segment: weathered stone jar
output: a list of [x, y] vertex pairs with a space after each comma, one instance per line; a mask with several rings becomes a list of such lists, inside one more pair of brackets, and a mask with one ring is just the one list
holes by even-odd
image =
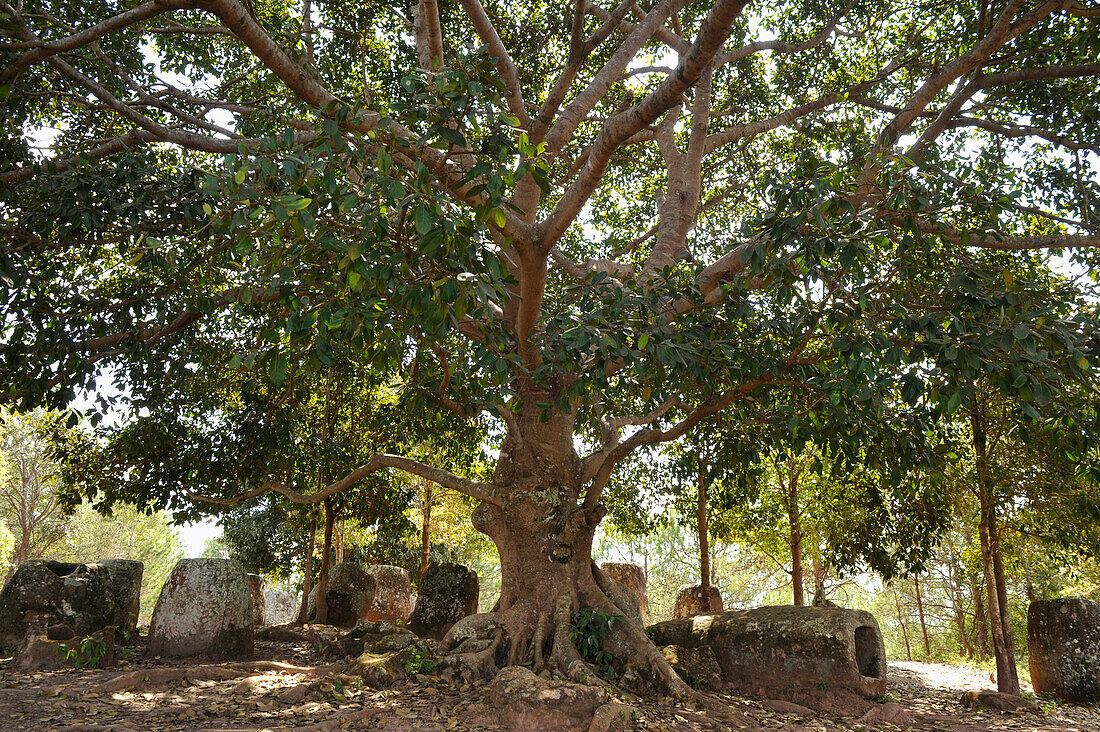
[[251, 657], [254, 645], [251, 589], [243, 565], [232, 559], [201, 558], [179, 560], [165, 584], [152, 615], [147, 648], [147, 656], [203, 656], [214, 660], [245, 659]]
[[648, 627], [647, 632], [657, 645], [691, 649], [709, 645], [719, 666], [722, 686], [728, 691], [762, 699], [780, 699], [827, 711], [860, 714], [869, 706], [867, 701], [885, 692], [886, 660], [884, 645], [876, 619], [866, 611], [821, 607], [776, 606], [701, 615], [661, 623]]
[[375, 592], [373, 601], [368, 610], [366, 619], [370, 621], [406, 621], [413, 609], [409, 574], [404, 568], [388, 565], [371, 565], [364, 570], [375, 579]]
[[649, 609], [649, 603], [647, 591], [647, 581], [645, 569], [638, 564], [632, 563], [604, 562], [599, 566], [608, 576], [622, 584], [632, 591], [637, 599], [641, 621], [643, 626], [650, 624]]
[[12, 648], [21, 642], [28, 631], [35, 629], [42, 630], [52, 626], [66, 626], [76, 635], [86, 636], [119, 622], [119, 609], [109, 567], [99, 563], [81, 564], [52, 561], [32, 560], [20, 565], [0, 592], [0, 645]]
[[409, 629], [422, 638], [441, 639], [452, 626], [463, 618], [476, 612], [479, 594], [478, 574], [462, 565], [452, 563], [432, 564], [424, 574], [419, 585], [417, 601], [408, 623]]
[[1100, 702], [1100, 603], [1081, 598], [1062, 598], [1031, 602], [1028, 612], [1028, 639], [1029, 667], [1033, 688], [1036, 693], [1047, 693], [1069, 702], [1090, 705]]

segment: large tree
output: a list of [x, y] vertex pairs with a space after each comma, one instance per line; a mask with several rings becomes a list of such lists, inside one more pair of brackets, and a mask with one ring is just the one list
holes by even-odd
[[[188, 348], [203, 329], [233, 327], [241, 346], [225, 368], [262, 368], [284, 389], [332, 361], [333, 341], [366, 350], [377, 365], [401, 364], [426, 408], [489, 416], [503, 433], [492, 481], [467, 479], [410, 458], [383, 454], [307, 495], [273, 479], [256, 487], [315, 504], [385, 467], [408, 471], [479, 499], [473, 521], [499, 548], [504, 582], [496, 613], [500, 656], [575, 671], [583, 666], [565, 628], [581, 605], [619, 614], [590, 558], [593, 533], [605, 514], [604, 490], [617, 467], [640, 447], [675, 440], [727, 408], [781, 390], [817, 390], [838, 412], [872, 408], [894, 393], [919, 402], [933, 351], [954, 337], [951, 316], [928, 293], [965, 291], [973, 277], [938, 278], [936, 267], [985, 248], [1024, 258], [1100, 245], [1097, 215], [1097, 7], [1069, 0], [954, 3], [869, 0], [838, 7], [810, 0], [757, 4], [737, 0], [595, 3], [408, 2], [153, 0], [138, 5], [0, 0], [0, 88], [5, 96], [0, 230], [13, 245], [1, 254], [3, 391], [25, 403], [66, 402], [76, 389], [113, 377], [134, 396], [195, 366]], [[1020, 325], [1046, 329], [1087, 373], [1091, 323], [1013, 312]], [[639, 628], [623, 622], [615, 628], [634, 649], [630, 664], [659, 685], [688, 691]], [[977, 357], [1007, 363], [1023, 352], [1013, 340], [990, 339]], [[991, 308], [1014, 298], [1007, 277]]]

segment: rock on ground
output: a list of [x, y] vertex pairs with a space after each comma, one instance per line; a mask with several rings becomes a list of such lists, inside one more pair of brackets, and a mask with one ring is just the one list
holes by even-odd
[[29, 632], [15, 653], [13, 660], [16, 668], [22, 671], [44, 671], [68, 668], [106, 668], [114, 665], [116, 656], [115, 635], [113, 628], [107, 627], [87, 637], [75, 637], [64, 639], [53, 639], [47, 634], [34, 631]]
[[116, 614], [112, 623], [120, 632], [134, 634], [140, 612], [141, 589], [144, 566], [142, 561], [122, 559], [106, 559], [97, 563], [107, 569], [110, 579], [111, 589], [115, 603]]
[[1004, 712], [1031, 711], [1038, 711], [1039, 707], [1036, 702], [1026, 699], [1019, 695], [989, 690], [966, 691], [961, 695], [960, 702], [966, 708], [987, 708]]
[[722, 685], [725, 690], [759, 699], [781, 699], [819, 710], [859, 716], [870, 708], [870, 700], [886, 691], [886, 659], [882, 639], [874, 616], [864, 611], [819, 607], [776, 606], [696, 616], [653, 625], [646, 631], [658, 646], [676, 645], [685, 648], [710, 647], [721, 670]]
[[357, 644], [361, 653], [356, 660], [356, 669], [367, 685], [373, 688], [385, 688], [414, 674], [432, 670], [435, 666], [430, 649], [407, 629], [397, 627], [385, 621], [360, 623], [346, 635], [345, 645]]
[[291, 623], [297, 619], [300, 607], [300, 602], [296, 597], [287, 591], [274, 589], [265, 589], [264, 594], [265, 618], [268, 625], [281, 625]]
[[650, 624], [648, 595], [647, 590], [647, 580], [644, 568], [637, 564], [631, 563], [604, 562], [599, 567], [613, 579], [624, 585], [634, 593], [638, 603], [642, 623], [645, 627]]
[[1100, 603], [1081, 598], [1050, 599], [1031, 602], [1028, 612], [1028, 650], [1031, 681], [1036, 693], [1048, 693], [1058, 698], [1074, 703], [1092, 705], [1100, 703]]
[[674, 645], [661, 648], [662, 654], [675, 670], [687, 683], [695, 688], [708, 689], [717, 689], [721, 687], [721, 669], [712, 649], [708, 646], [704, 645], [693, 648], [686, 648]]
[[909, 725], [912, 720], [912, 715], [898, 703], [894, 702], [887, 703], [874, 706], [859, 718], [859, 722], [870, 725], [876, 725], [887, 724], [902, 727]]
[[252, 618], [254, 627], [261, 627], [266, 624], [265, 620], [266, 616], [265, 608], [264, 585], [264, 578], [258, 574], [248, 573], [247, 578], [249, 583], [252, 606]]
[[640, 603], [635, 593], [626, 585], [602, 571], [597, 571], [597, 568], [593, 562], [593, 575], [598, 587], [622, 612], [624, 617], [629, 621], [640, 627], [644, 627], [645, 624], [642, 617]]
[[367, 621], [406, 621], [413, 610], [409, 573], [403, 568], [389, 565], [371, 565], [364, 570], [375, 579], [375, 590], [374, 599], [369, 608], [366, 617]]
[[32, 560], [21, 565], [13, 574], [0, 592], [0, 646], [13, 647], [19, 644], [28, 632], [58, 625], [69, 626], [75, 635], [86, 636], [115, 623], [117, 616], [116, 602], [109, 569], [101, 564], [79, 564], [58, 562], [50, 560]]
[[476, 612], [479, 588], [477, 573], [464, 566], [452, 563], [431, 564], [420, 581], [417, 601], [408, 623], [408, 628], [421, 638], [441, 639], [454, 624], [463, 618]]
[[[356, 564], [349, 562], [342, 562], [333, 566], [329, 572], [328, 585], [325, 595], [328, 607], [326, 623], [341, 627], [353, 627], [358, 621], [366, 618], [376, 590], [374, 578]], [[316, 617], [315, 599], [316, 595], [316, 587], [310, 593], [308, 613], [311, 619]]]
[[237, 561], [229, 559], [202, 558], [179, 560], [162, 589], [152, 616], [146, 652], [152, 656], [202, 656], [219, 660], [250, 658], [253, 652], [252, 594], [244, 569]]
[[705, 588], [699, 585], [689, 585], [681, 587], [678, 591], [674, 605], [673, 614], [674, 619], [685, 618], [700, 614], [723, 611], [723, 605], [720, 592], [717, 588], [712, 586]]
[[573, 729], [587, 729], [598, 707], [606, 701], [606, 693], [602, 688], [563, 681], [544, 679], [525, 667], [511, 666], [502, 669], [490, 685], [489, 703], [500, 710], [502, 721], [524, 730], [555, 732]]

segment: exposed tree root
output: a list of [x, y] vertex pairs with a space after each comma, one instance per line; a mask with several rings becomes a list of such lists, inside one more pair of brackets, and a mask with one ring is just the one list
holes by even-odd
[[553, 620], [548, 614], [540, 613], [537, 618], [535, 630], [532, 643], [533, 661], [533, 668], [536, 673], [543, 671], [547, 666], [545, 653], [545, 649], [549, 635], [553, 629]]

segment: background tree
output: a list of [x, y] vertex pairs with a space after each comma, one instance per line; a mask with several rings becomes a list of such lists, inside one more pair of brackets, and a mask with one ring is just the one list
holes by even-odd
[[58, 446], [50, 434], [64, 419], [64, 415], [39, 409], [26, 414], [19, 414], [0, 408], [0, 516], [14, 537], [14, 551], [10, 558], [13, 568], [29, 560], [47, 557], [67, 531], [68, 521], [57, 493], [61, 478], [61, 467], [58, 457]]
[[[1018, 252], [1090, 248], [1098, 245], [1092, 167], [1100, 117], [1078, 112], [1096, 105], [1095, 9], [1072, 2], [1009, 1], [1002, 7], [873, 1], [835, 10], [799, 0], [759, 7], [737, 0], [569, 6], [419, 0], [416, 15], [318, 0], [307, 15], [284, 1], [247, 8], [236, 0], [172, 0], [127, 9], [15, 7], [0, 0], [5, 40], [0, 85], [9, 86], [5, 148], [14, 152], [0, 178], [2, 229], [18, 243], [0, 264], [4, 285], [3, 391], [22, 403], [63, 402], [107, 373], [142, 400], [141, 386], [191, 370], [195, 335], [229, 325], [241, 341], [229, 368], [263, 368], [276, 386], [301, 383], [325, 368], [334, 338], [378, 365], [409, 365], [409, 383], [428, 408], [497, 419], [504, 434], [491, 481], [470, 479], [409, 458], [379, 453], [333, 482], [289, 485], [283, 472], [256, 486], [315, 505], [384, 467], [418, 474], [481, 501], [472, 518], [501, 553], [501, 658], [581, 669], [563, 628], [581, 606], [617, 613], [592, 568], [591, 547], [610, 477], [639, 448], [676, 440], [730, 406], [791, 389], [817, 389], [837, 405], [881, 405], [885, 394], [920, 401], [929, 353], [957, 337], [927, 294], [967, 287], [939, 279], [937, 266], [982, 248]], [[669, 690], [690, 693], [638, 627], [617, 625], [640, 675]], [[1087, 371], [1086, 318], [1064, 327], [1074, 377]], [[34, 161], [30, 137], [51, 124], [59, 128], [52, 159]], [[1016, 345], [995, 339], [978, 344], [975, 356], [995, 363], [1017, 358]], [[248, 328], [253, 307], [269, 307], [275, 327]], [[70, 258], [86, 263], [74, 278]]]
[[110, 516], [104, 516], [85, 502], [69, 518], [64, 536], [54, 546], [49, 554], [50, 558], [71, 562], [92, 562], [107, 558], [117, 558], [141, 561], [144, 565], [142, 578], [139, 622], [148, 623], [161, 590], [176, 562], [184, 556], [184, 545], [178, 530], [171, 522], [171, 517], [163, 512], [146, 514], [128, 505], [117, 505]]

